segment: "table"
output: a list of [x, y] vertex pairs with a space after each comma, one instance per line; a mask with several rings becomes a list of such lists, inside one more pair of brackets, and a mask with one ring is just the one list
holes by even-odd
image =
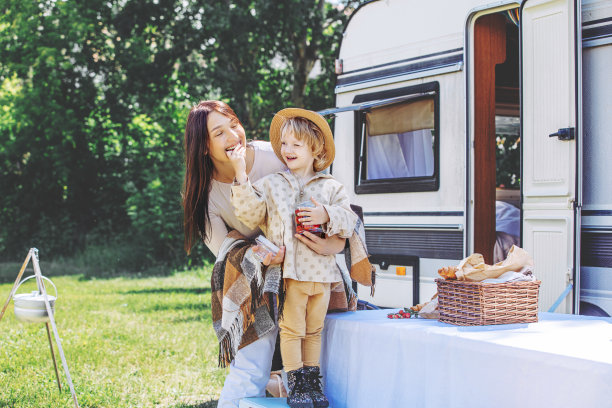
[[324, 388], [332, 408], [451, 407], [541, 408], [554, 407], [612, 407], [612, 318], [599, 318], [560, 314], [540, 313], [538, 323], [463, 327], [425, 319], [387, 319], [386, 314], [398, 309], [350, 312], [328, 315], [325, 321], [321, 359]]

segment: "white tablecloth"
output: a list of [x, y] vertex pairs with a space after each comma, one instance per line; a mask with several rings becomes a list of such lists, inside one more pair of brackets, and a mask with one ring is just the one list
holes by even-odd
[[449, 408], [485, 408], [612, 407], [612, 318], [594, 318], [581, 316], [541, 313], [539, 323], [461, 327], [425, 319], [386, 319], [387, 313], [398, 310], [362, 311], [329, 315], [325, 321], [321, 359], [324, 387], [332, 408], [440, 407]]

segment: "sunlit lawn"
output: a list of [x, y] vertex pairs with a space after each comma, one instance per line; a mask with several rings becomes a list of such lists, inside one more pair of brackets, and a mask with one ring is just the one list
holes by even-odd
[[[226, 371], [217, 367], [218, 348], [211, 321], [210, 298], [210, 268], [176, 273], [167, 277], [124, 278], [84, 280], [81, 275], [56, 276], [46, 272], [43, 265], [42, 273], [53, 280], [59, 292], [56, 308], [56, 322], [80, 407], [215, 407]], [[57, 349], [56, 356], [63, 386], [62, 393], [58, 392], [44, 323], [28, 324], [15, 320], [12, 302], [0, 324], [0, 407], [74, 407]], [[4, 304], [19, 270], [18, 264], [9, 282], [5, 263], [0, 288], [0, 307]], [[35, 283], [29, 281], [18, 293], [26, 293], [35, 289]], [[32, 273], [30, 267], [24, 276]]]

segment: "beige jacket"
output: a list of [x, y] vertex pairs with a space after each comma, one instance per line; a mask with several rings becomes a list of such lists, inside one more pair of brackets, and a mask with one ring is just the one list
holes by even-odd
[[295, 176], [288, 171], [267, 175], [252, 185], [249, 181], [241, 185], [233, 185], [231, 201], [236, 215], [243, 223], [251, 228], [259, 226], [267, 238], [278, 246], [284, 245], [286, 249], [283, 265], [283, 277], [301, 281], [324, 282], [338, 282], [342, 280], [334, 255], [323, 256], [314, 252], [294, 237], [295, 229], [294, 215], [297, 205], [313, 197], [324, 206], [331, 220], [324, 227], [328, 235], [338, 235], [343, 238], [349, 238], [353, 233], [358, 217], [350, 208], [350, 202], [343, 185], [329, 175], [318, 173], [301, 186]]

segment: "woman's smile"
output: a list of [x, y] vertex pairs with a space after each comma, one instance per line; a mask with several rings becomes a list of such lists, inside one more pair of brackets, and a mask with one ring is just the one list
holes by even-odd
[[229, 152], [233, 151], [236, 147], [240, 146], [242, 144], [239, 142], [237, 143], [232, 145], [226, 148], [225, 151]]

